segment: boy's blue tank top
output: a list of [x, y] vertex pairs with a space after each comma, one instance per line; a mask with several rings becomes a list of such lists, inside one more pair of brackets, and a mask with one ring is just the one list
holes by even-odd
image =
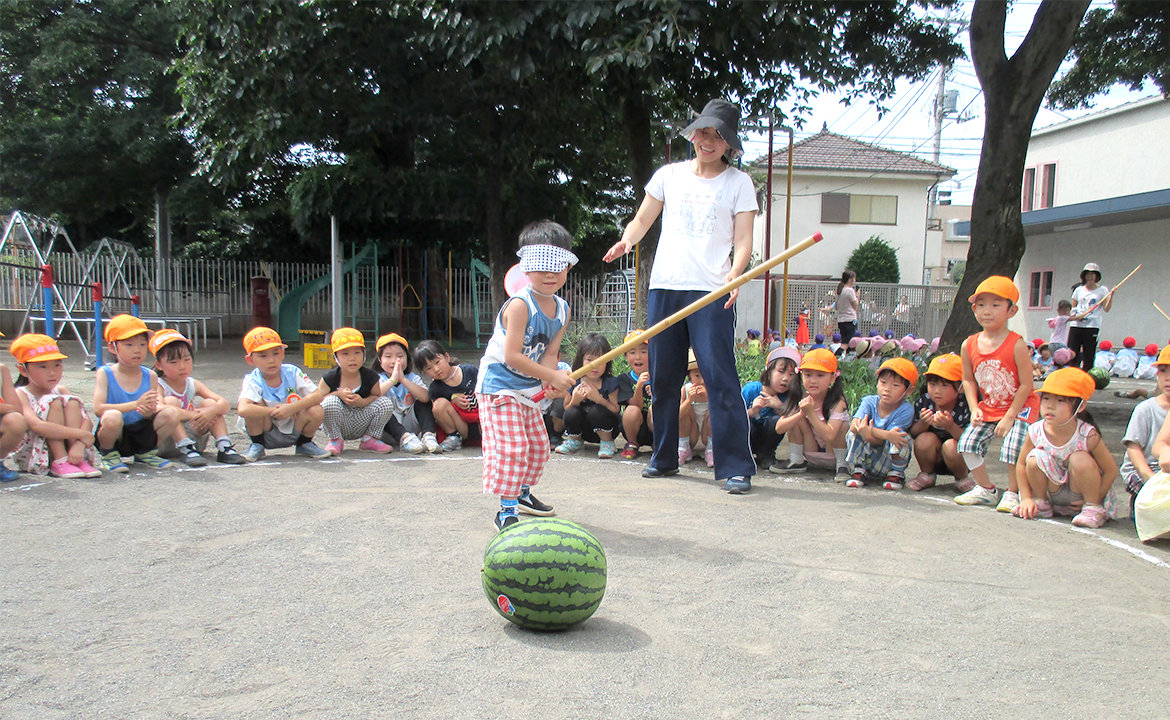
[[[136, 390], [128, 392], [118, 384], [112, 366], [104, 365], [100, 367], [107, 377], [107, 404], [120, 404], [135, 401], [150, 389], [150, 377], [151, 371], [144, 367], [139, 366], [142, 373], [142, 382]], [[143, 419], [142, 414], [136, 410], [132, 410], [123, 414], [124, 425], [128, 425]]]
[[[502, 322], [503, 307], [496, 317], [494, 331], [480, 364], [477, 392], [487, 394], [506, 394], [529, 401], [541, 389], [541, 382], [509, 367], [504, 360], [504, 342], [505, 332]], [[541, 363], [547, 346], [556, 336], [567, 321], [568, 313], [568, 302], [555, 295], [556, 317], [549, 317], [539, 308], [529, 286], [518, 292], [513, 299], [521, 299], [527, 304], [528, 318], [523, 345], [523, 353], [532, 361]]]

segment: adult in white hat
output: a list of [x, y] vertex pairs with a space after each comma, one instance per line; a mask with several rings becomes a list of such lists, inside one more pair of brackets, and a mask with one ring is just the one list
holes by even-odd
[[1110, 289], [1100, 283], [1102, 276], [1099, 264], [1090, 262], [1086, 264], [1080, 274], [1081, 284], [1073, 288], [1072, 299], [1074, 306], [1069, 323], [1068, 347], [1077, 355], [1077, 361], [1085, 373], [1092, 369], [1096, 357], [1098, 337], [1102, 322], [1103, 312], [1111, 311], [1112, 297], [1105, 298]]
[[[603, 257], [608, 263], [631, 251], [661, 214], [661, 233], [650, 278], [647, 308], [650, 325], [660, 321], [745, 272], [752, 249], [753, 222], [759, 206], [750, 176], [729, 164], [743, 152], [738, 133], [741, 110], [728, 101], [712, 99], [682, 133], [694, 146], [694, 159], [662, 166], [646, 185], [646, 195], [634, 219], [626, 227], [621, 238]], [[653, 478], [678, 473], [679, 395], [687, 370], [688, 348], [692, 346], [708, 389], [715, 477], [724, 483], [724, 489], [733, 494], [748, 493], [756, 467], [750, 448], [747, 415], [736, 372], [734, 352], [737, 290], [733, 290], [724, 302], [713, 302], [649, 340], [649, 353], [654, 425], [654, 455], [642, 475]]]

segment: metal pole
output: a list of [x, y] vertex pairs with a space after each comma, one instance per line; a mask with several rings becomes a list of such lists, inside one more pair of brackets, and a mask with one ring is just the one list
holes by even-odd
[[342, 268], [343, 258], [343, 249], [340, 238], [338, 219], [334, 214], [331, 218], [331, 259], [332, 289], [332, 304], [331, 311], [332, 329], [342, 328], [344, 320], [343, 315], [344, 293]]
[[[767, 202], [765, 224], [765, 238], [764, 257], [771, 257], [772, 203], [772, 178], [774, 143], [774, 117], [770, 114], [768, 133], [768, 170], [766, 178], [766, 196]], [[765, 347], [769, 341], [768, 330], [771, 326], [769, 312], [769, 302], [771, 294], [770, 272], [766, 272], [764, 276], [763, 311], [763, 321], [761, 325]]]
[[53, 287], [54, 283], [53, 268], [48, 264], [42, 265], [42, 279], [45, 334], [51, 338], [55, 338], [54, 303]]
[[103, 365], [103, 342], [102, 319], [102, 285], [99, 283], [93, 283], [92, 288], [93, 293], [94, 315], [95, 320], [94, 325], [94, 336], [95, 360], [92, 369], [95, 370]]
[[[792, 128], [782, 126], [781, 130], [787, 130], [789, 137], [786, 200], [785, 235], [785, 252], [789, 249], [790, 239], [792, 190], [794, 158], [794, 134]], [[787, 259], [784, 264], [783, 289], [782, 322], [784, 329], [783, 337], [787, 339], [788, 286], [789, 282], [789, 264]]]

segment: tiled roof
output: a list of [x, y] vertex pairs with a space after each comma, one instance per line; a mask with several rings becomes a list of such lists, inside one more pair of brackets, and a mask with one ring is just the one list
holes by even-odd
[[[887, 149], [829, 132], [826, 127], [820, 132], [794, 144], [793, 164], [795, 169], [812, 170], [859, 171], [864, 172], [940, 176], [950, 177], [956, 174], [956, 169], [920, 159], [912, 155]], [[788, 152], [786, 147], [772, 155], [773, 168], [785, 168], [788, 162]], [[768, 159], [766, 155], [753, 163], [756, 167], [767, 167]]]

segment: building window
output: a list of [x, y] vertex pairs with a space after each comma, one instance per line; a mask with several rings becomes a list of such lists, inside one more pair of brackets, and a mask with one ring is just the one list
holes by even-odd
[[866, 195], [835, 193], [824, 193], [822, 197], [822, 223], [876, 224], [883, 225], [897, 225], [897, 196]]
[[1052, 309], [1052, 289], [1054, 272], [1051, 268], [1031, 272], [1030, 277], [1028, 303], [1028, 309]]
[[1026, 168], [1024, 172], [1022, 194], [1022, 204], [1021, 209], [1025, 212], [1054, 207], [1055, 201], [1056, 163], [1049, 163], [1034, 167]]

